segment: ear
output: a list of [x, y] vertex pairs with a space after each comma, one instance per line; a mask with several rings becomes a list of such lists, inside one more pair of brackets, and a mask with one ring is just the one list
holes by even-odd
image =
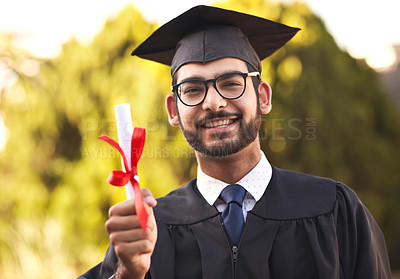
[[179, 121], [178, 112], [177, 106], [175, 98], [173, 94], [169, 94], [166, 98], [165, 103], [168, 115], [169, 122], [172, 126], [176, 127], [180, 125]]
[[261, 81], [261, 82], [258, 89], [259, 89], [259, 95], [260, 109], [262, 114], [267, 114], [271, 111], [272, 107], [271, 101], [272, 95], [272, 90], [269, 84], [265, 81]]

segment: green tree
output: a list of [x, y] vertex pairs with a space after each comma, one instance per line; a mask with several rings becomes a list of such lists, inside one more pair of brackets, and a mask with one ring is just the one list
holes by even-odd
[[[119, 155], [113, 149], [96, 138], [104, 133], [117, 140], [113, 105], [120, 103], [131, 103], [135, 125], [148, 129], [147, 143], [139, 167], [142, 186], [149, 186], [156, 196], [163, 195], [184, 182], [179, 165], [173, 166], [167, 157], [180, 156], [179, 152], [187, 152], [188, 148], [178, 144], [183, 142], [175, 132], [168, 129], [163, 106], [163, 99], [169, 87], [168, 68], [129, 57], [130, 51], [156, 27], [144, 21], [139, 13], [129, 6], [117, 18], [106, 23], [103, 30], [89, 46], [82, 46], [73, 39], [65, 45], [60, 56], [50, 60], [37, 61], [12, 47], [1, 52], [4, 61], [10, 61], [10, 70], [20, 78], [18, 84], [2, 93], [1, 113], [10, 134], [9, 139], [0, 159], [0, 171], [1, 181], [7, 181], [0, 190], [2, 195], [9, 198], [0, 200], [2, 215], [0, 229], [5, 233], [0, 236], [1, 249], [0, 270], [11, 279], [13, 273], [25, 278], [71, 278], [97, 262], [103, 255], [108, 244], [108, 239], [104, 226], [109, 206], [126, 198], [124, 190], [110, 187], [106, 181], [109, 171], [121, 168]], [[40, 66], [40, 73], [33, 77], [26, 76], [19, 68], [28, 59]], [[178, 138], [177, 144], [169, 139]], [[64, 264], [66, 272], [59, 270]], [[50, 259], [55, 263], [49, 267]]]

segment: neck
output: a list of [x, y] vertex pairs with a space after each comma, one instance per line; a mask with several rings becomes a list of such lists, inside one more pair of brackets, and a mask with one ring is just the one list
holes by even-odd
[[248, 146], [242, 150], [234, 154], [224, 157], [212, 157], [206, 156], [196, 151], [196, 157], [199, 165], [202, 171], [206, 174], [212, 177], [225, 182], [229, 184], [233, 184], [237, 182], [253, 169], [259, 161], [261, 157], [260, 146], [258, 138]]

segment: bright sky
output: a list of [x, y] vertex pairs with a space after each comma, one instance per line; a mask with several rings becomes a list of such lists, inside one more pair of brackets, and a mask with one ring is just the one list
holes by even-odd
[[[193, 6], [199, 4], [209, 4], [213, 1], [179, 0], [42, 0], [0, 0], [0, 31], [18, 31], [28, 36], [19, 43], [28, 48], [33, 54], [42, 57], [50, 57], [59, 54], [61, 44], [73, 36], [82, 42], [89, 43], [96, 33], [101, 30], [105, 21], [108, 17], [117, 15], [120, 10], [130, 3], [136, 6], [148, 20], [155, 21], [162, 24]], [[364, 57], [371, 66], [378, 68], [387, 66], [394, 62], [395, 57], [391, 45], [400, 45], [400, 20], [398, 16], [400, 9], [400, 0], [337, 0], [333, 1], [323, 0], [298, 0], [308, 3], [313, 11], [323, 19], [330, 32], [334, 37], [339, 46], [348, 51], [355, 57], [360, 58]], [[291, 2], [294, 0], [281, 0], [285, 2]]]

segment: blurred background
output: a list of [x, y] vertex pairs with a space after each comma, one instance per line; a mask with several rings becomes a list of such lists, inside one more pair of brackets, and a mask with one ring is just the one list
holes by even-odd
[[150, 188], [157, 198], [182, 185], [196, 175], [196, 161], [180, 130], [169, 126], [164, 106], [164, 98], [169, 92], [171, 81], [169, 67], [130, 56], [130, 52], [159, 26], [196, 4], [205, 4], [242, 11], [302, 28], [290, 43], [263, 62], [262, 78], [270, 83], [273, 89], [273, 111], [264, 117], [260, 138], [262, 147], [271, 163], [279, 167], [329, 177], [345, 183], [353, 189], [375, 217], [385, 236], [393, 270], [400, 270], [400, 41], [399, 2], [395, 0], [371, 1], [360, 0], [320, 1], [314, 0], [302, 1], [232, 0], [225, 2], [197, 1], [127, 1], [84, 1], [16, 0], [0, 2], [0, 278], [74, 278], [102, 260], [109, 242], [104, 225], [109, 206], [125, 199], [125, 191], [107, 184], [106, 179], [111, 170], [120, 169], [120, 156], [108, 145], [96, 138], [103, 133], [117, 140], [113, 108], [115, 104], [131, 103], [134, 126], [147, 128], [146, 146], [139, 167], [141, 185]]

